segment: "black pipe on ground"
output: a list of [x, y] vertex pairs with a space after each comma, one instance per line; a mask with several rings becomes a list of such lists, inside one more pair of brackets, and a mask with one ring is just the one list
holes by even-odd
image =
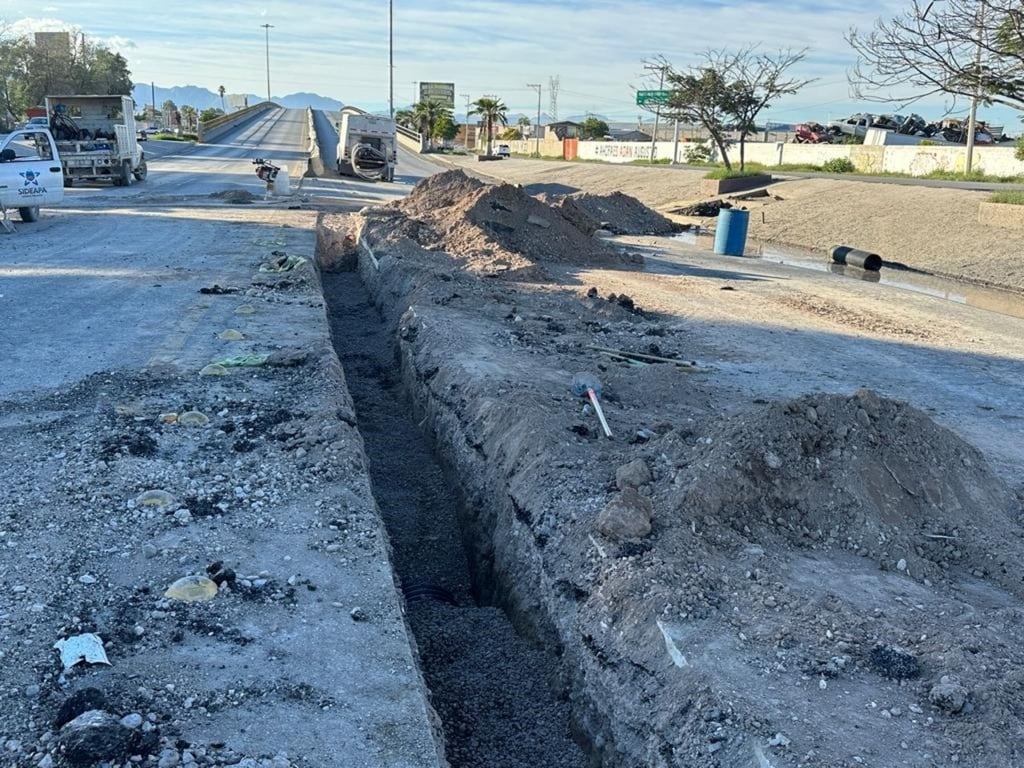
[[865, 270], [874, 271], [880, 270], [883, 264], [882, 259], [879, 255], [847, 246], [840, 245], [832, 248], [830, 252], [831, 258], [835, 263], [858, 267]]

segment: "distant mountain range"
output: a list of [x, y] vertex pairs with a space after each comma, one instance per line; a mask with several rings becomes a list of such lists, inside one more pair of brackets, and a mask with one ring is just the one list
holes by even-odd
[[[178, 86], [168, 88], [157, 86], [154, 91], [149, 84], [135, 84], [132, 96], [139, 108], [154, 102], [158, 110], [166, 100], [172, 100], [178, 107], [189, 105], [201, 110], [208, 108], [221, 108], [221, 99], [217, 93], [208, 89], [192, 85]], [[275, 96], [272, 101], [288, 108], [304, 108], [309, 107], [322, 110], [337, 111], [345, 105], [338, 100], [312, 93], [301, 92], [284, 96]], [[247, 98], [250, 106], [266, 99], [250, 93]]]

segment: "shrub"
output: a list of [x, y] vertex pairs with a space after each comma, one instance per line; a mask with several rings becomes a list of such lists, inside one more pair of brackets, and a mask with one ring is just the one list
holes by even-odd
[[719, 168], [705, 174], [704, 178], [717, 180], [737, 178], [742, 178], [765, 175], [764, 171], [747, 169], [746, 170]]
[[928, 138], [920, 140], [919, 146], [937, 146], [937, 142]]
[[1013, 191], [994, 192], [989, 199], [989, 202], [1016, 205], [1024, 205], [1024, 192]]
[[710, 145], [704, 142], [700, 142], [687, 145], [684, 151], [684, 162], [691, 164], [705, 164], [711, 162], [712, 152]]
[[854, 173], [856, 169], [852, 161], [847, 158], [834, 158], [822, 164], [822, 171], [829, 173]]
[[1016, 142], [1015, 157], [1019, 160], [1024, 161], [1024, 135], [1018, 137]]

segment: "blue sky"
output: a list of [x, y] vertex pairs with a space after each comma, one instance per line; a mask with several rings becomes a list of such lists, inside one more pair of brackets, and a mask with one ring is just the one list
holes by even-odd
[[[786, 122], [844, 116], [852, 111], [888, 111], [878, 105], [851, 100], [845, 74], [853, 60], [842, 34], [852, 26], [868, 29], [879, 15], [893, 15], [906, 5], [906, 0], [880, 0], [864, 12], [848, 0], [698, 0], [610, 2], [606, 0], [572, 0], [501, 2], [494, 0], [395, 0], [395, 106], [411, 102], [416, 80], [454, 81], [460, 96], [499, 95], [514, 112], [535, 113], [537, 96], [525, 83], [543, 83], [543, 111], [548, 112], [548, 77], [560, 75], [559, 115], [563, 117], [592, 111], [619, 120], [637, 120], [632, 86], [644, 86], [642, 61], [661, 53], [679, 67], [696, 61], [701, 50], [759, 44], [767, 48], [808, 48], [808, 57], [796, 74], [818, 81], [769, 111], [768, 119]], [[184, 0], [171, 4], [117, 0], [52, 1], [0, 0], [0, 19], [19, 32], [74, 26], [126, 55], [137, 83], [155, 81], [159, 86], [198, 85], [215, 90], [221, 83], [231, 92], [265, 93], [264, 23], [272, 24], [270, 59], [273, 94], [310, 91], [373, 109], [387, 106], [388, 1], [310, 0], [304, 3]], [[915, 110], [936, 118], [944, 110], [941, 100]]]

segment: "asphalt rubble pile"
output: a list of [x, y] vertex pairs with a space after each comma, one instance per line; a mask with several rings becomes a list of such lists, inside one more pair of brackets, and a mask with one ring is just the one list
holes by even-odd
[[[608, 766], [802, 766], [812, 768], [1015, 764], [1024, 760], [1024, 714], [1016, 703], [1024, 692], [1021, 500], [991, 471], [982, 455], [924, 413], [865, 389], [844, 395], [811, 394], [791, 401], [721, 405], [723, 375], [703, 376], [726, 351], [699, 347], [684, 318], [659, 315], [577, 283], [495, 281], [438, 253], [389, 237], [376, 212], [355, 225], [377, 262], [359, 259], [364, 280], [394, 331], [403, 379], [416, 409], [472, 504], [466, 541], [480, 557], [484, 583], [524, 631], [559, 650], [563, 685], [590, 750]], [[573, 373], [584, 369], [600, 377], [602, 404], [615, 437], [604, 439], [591, 406], [568, 390]], [[445, 198], [449, 227], [465, 232], [488, 194], [480, 185], [461, 181], [466, 199]], [[389, 214], [390, 225], [443, 215], [422, 210], [423, 198]], [[460, 242], [437, 238], [434, 249]]]
[[665, 217], [631, 196], [617, 191], [606, 195], [581, 192], [562, 197], [555, 205], [562, 215], [582, 231], [592, 235], [600, 230], [605, 230], [615, 235], [668, 235], [678, 230], [678, 226]]

